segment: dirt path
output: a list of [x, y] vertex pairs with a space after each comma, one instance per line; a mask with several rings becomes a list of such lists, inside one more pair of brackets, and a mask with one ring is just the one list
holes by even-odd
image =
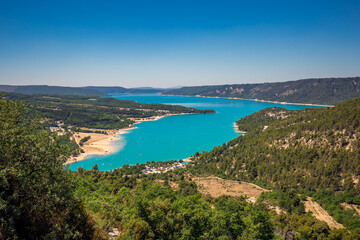
[[214, 176], [208, 176], [210, 177], [193, 178], [193, 180], [198, 186], [198, 191], [203, 194], [209, 194], [213, 197], [219, 197], [223, 195], [236, 196], [245, 196], [249, 197], [253, 202], [263, 192], [269, 191], [251, 183], [243, 182], [239, 183], [238, 181], [222, 179]]
[[311, 211], [314, 217], [319, 220], [322, 221], [326, 222], [330, 228], [335, 228], [340, 229], [338, 228], [343, 228], [345, 227], [341, 224], [337, 222], [330, 216], [326, 210], [321, 207], [318, 203], [313, 201], [311, 197], [309, 197], [308, 196], [307, 201], [304, 202], [306, 212]]

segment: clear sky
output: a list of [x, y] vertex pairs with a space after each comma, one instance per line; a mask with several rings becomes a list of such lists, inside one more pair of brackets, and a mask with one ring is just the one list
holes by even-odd
[[70, 86], [83, 86], [94, 85], [136, 87], [142, 86], [167, 87], [193, 85], [245, 83], [283, 81], [315, 77], [331, 77], [360, 76], [360, 1], [332, 0], [273, 1], [269, 0], [236, 1], [156, 0], [138, 0], [96, 1], [86, 0], [36, 1], [0, 0], [0, 84], [12, 84], [16, 85], [39, 84]]

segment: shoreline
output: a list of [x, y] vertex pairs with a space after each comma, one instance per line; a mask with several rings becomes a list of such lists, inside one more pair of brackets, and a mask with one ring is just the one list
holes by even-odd
[[194, 156], [189, 156], [188, 158], [176, 160], [178, 161], [182, 160], [183, 162], [187, 162], [188, 163], [193, 161], [191, 158]]
[[236, 99], [250, 101], [262, 102], [279, 104], [290, 105], [301, 105], [310, 106], [329, 107], [334, 107], [334, 105], [323, 105], [319, 104], [301, 103], [292, 103], [286, 102], [272, 101], [257, 99], [250, 99], [234, 97], [226, 97], [210, 96], [192, 95], [180, 95], [162, 94], [160, 95], [169, 96], [177, 96], [190, 97], [194, 97], [211, 98], [215, 98], [232, 99]]
[[[79, 143], [80, 139], [88, 136], [92, 137], [88, 140], [90, 141], [85, 142], [82, 148], [84, 152], [75, 157], [71, 157], [63, 164], [68, 165], [78, 162], [83, 161], [89, 160], [86, 158], [92, 155], [105, 155], [113, 153], [119, 150], [112, 143], [121, 139], [122, 135], [126, 134], [130, 131], [137, 128], [135, 125], [144, 122], [151, 121], [155, 121], [165, 117], [180, 115], [184, 115], [195, 114], [193, 113], [180, 113], [176, 114], [167, 114], [159, 116], [154, 116], [147, 118], [128, 118], [135, 122], [129, 127], [115, 130], [108, 130], [108, 135], [96, 133], [82, 133], [78, 132], [74, 133], [75, 142]], [[204, 96], [198, 95], [164, 95], [167, 96], [176, 96], [193, 97], [212, 98], [235, 99], [250, 101], [289, 105], [303, 105], [308, 106], [331, 107], [335, 107], [332, 105], [309, 104], [303, 103], [293, 103], [273, 101], [262, 100], [256, 99], [249, 99], [233, 97]], [[235, 133], [245, 134], [245, 131], [239, 131], [235, 122], [233, 124]], [[189, 161], [189, 157], [187, 159], [183, 161]]]
[[112, 143], [121, 139], [121, 136], [136, 128], [137, 127], [132, 126], [117, 130], [108, 131], [108, 134], [92, 133], [83, 133], [75, 132], [74, 135], [75, 141], [79, 144], [80, 139], [84, 137], [90, 136], [90, 139], [86, 142], [85, 142], [81, 148], [85, 151], [84, 152], [75, 157], [73, 156], [68, 159], [64, 164], [67, 165], [78, 162], [87, 160], [86, 157], [93, 155], [105, 155], [110, 154], [118, 150]]
[[237, 133], [243, 134], [242, 135], [246, 133], [246, 131], [242, 131], [238, 130], [238, 128], [236, 124], [236, 122], [233, 123], [234, 131]]
[[94, 133], [87, 133], [75, 132], [73, 136], [79, 145], [80, 140], [85, 137], [90, 136], [89, 140], [83, 144], [82, 148], [84, 152], [75, 157], [73, 156], [68, 159], [63, 165], [70, 165], [77, 162], [89, 160], [86, 158], [93, 155], [107, 155], [115, 152], [121, 150], [113, 145], [114, 142], [120, 140], [124, 134], [126, 134], [138, 127], [134, 126], [143, 122], [156, 121], [166, 117], [180, 115], [188, 115], [193, 113], [180, 113], [178, 114], [169, 114], [158, 116], [154, 116], [146, 118], [128, 118], [135, 122], [129, 127], [115, 130], [107, 130], [108, 134]]

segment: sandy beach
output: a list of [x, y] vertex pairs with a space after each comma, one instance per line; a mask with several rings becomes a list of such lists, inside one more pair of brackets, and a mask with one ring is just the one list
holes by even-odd
[[192, 162], [193, 161], [193, 157], [191, 155], [190, 157], [183, 159], [181, 159], [182, 161], [187, 162]]
[[90, 138], [87, 142], [83, 143], [83, 147], [80, 147], [84, 152], [75, 157], [72, 157], [67, 160], [65, 164], [69, 164], [80, 161], [86, 160], [86, 157], [92, 155], [103, 155], [110, 154], [117, 150], [112, 143], [117, 140], [121, 139], [121, 136], [128, 133], [132, 130], [137, 128], [135, 125], [142, 122], [151, 121], [155, 121], [168, 116], [177, 115], [183, 115], [181, 114], [167, 114], [167, 115], [148, 117], [150, 118], [128, 118], [135, 122], [131, 127], [125, 128], [117, 130], [106, 130], [107, 134], [93, 133], [89, 133], [75, 132], [73, 136], [75, 141], [79, 144], [80, 140], [86, 137], [90, 136]]
[[242, 131], [238, 130], [238, 128], [236, 124], [236, 122], [233, 123], [234, 129], [234, 131], [238, 133], [245, 134], [246, 132], [247, 131]]
[[73, 157], [69, 158], [65, 164], [69, 164], [80, 161], [85, 160], [86, 157], [90, 155], [101, 155], [113, 153], [115, 150], [114, 146], [111, 144], [115, 141], [120, 139], [122, 135], [127, 133], [136, 127], [131, 127], [118, 130], [108, 130], [107, 133], [109, 134], [92, 133], [88, 133], [76, 132], [74, 135], [75, 142], [79, 144], [80, 140], [87, 136], [91, 138], [80, 147], [84, 152], [79, 154], [77, 157]]

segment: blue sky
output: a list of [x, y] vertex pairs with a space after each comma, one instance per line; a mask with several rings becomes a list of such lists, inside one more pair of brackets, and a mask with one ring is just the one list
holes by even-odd
[[135, 87], [143, 86], [166, 87], [192, 85], [246, 83], [284, 81], [315, 77], [331, 77], [360, 76], [360, 1], [259, 1], [196, 1], [178, 0], [116, 1], [34, 1], [0, 0], [0, 84], [41, 84], [71, 86], [97, 85]]

